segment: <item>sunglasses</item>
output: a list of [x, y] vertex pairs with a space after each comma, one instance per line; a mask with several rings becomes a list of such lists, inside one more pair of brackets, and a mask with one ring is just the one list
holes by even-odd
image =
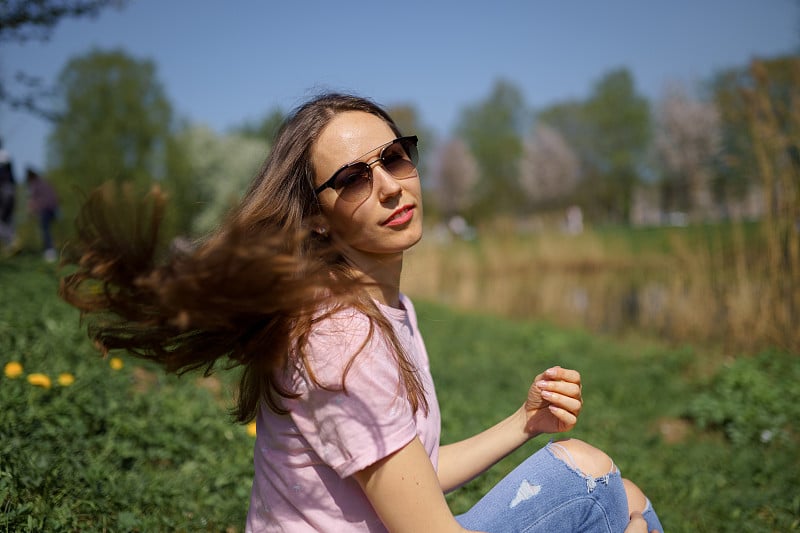
[[363, 200], [369, 196], [372, 190], [373, 174], [372, 167], [380, 163], [386, 171], [396, 179], [404, 179], [418, 176], [416, 165], [418, 161], [417, 136], [405, 136], [396, 139], [380, 147], [380, 154], [377, 159], [369, 163], [360, 161], [347, 164], [338, 170], [326, 181], [315, 190], [315, 194], [318, 195], [327, 188], [333, 189], [341, 199], [350, 202], [357, 202]]

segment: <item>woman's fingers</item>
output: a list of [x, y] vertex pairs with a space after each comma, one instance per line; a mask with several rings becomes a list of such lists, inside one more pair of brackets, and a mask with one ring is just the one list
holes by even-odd
[[553, 406], [560, 408], [575, 415], [579, 415], [582, 405], [582, 400], [569, 396], [545, 390], [541, 394], [542, 398], [548, 402]]
[[583, 404], [580, 375], [577, 371], [563, 368], [556, 366], [548, 369], [537, 377], [530, 391], [525, 407], [529, 410], [538, 409], [547, 406], [551, 412], [561, 421], [568, 425], [573, 425], [580, 413]]
[[563, 368], [559, 366], [552, 367], [545, 371], [545, 378], [549, 380], [571, 382], [569, 383], [574, 383], [580, 386], [581, 382], [581, 377], [579, 372], [575, 370]]
[[561, 381], [540, 380], [536, 382], [536, 386], [543, 392], [547, 391], [578, 399], [582, 399], [582, 390], [579, 384]]
[[548, 409], [552, 415], [560, 421], [563, 425], [562, 430], [566, 430], [570, 429], [576, 425], [577, 421], [577, 416], [578, 415], [552, 404], [548, 406]]
[[580, 380], [580, 374], [576, 371], [559, 367], [552, 367], [545, 372], [545, 379], [536, 382], [536, 386], [540, 389], [542, 399], [548, 402], [550, 410], [561, 421], [568, 424], [574, 424], [581, 410], [583, 401]]

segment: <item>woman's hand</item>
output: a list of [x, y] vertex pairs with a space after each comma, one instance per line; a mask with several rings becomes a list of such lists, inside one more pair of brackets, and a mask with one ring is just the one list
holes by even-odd
[[[630, 520], [628, 525], [623, 533], [648, 533], [647, 527], [647, 523], [643, 516], [641, 512], [633, 512], [630, 516]], [[649, 533], [659, 533], [656, 529]]]
[[536, 377], [528, 392], [528, 396], [523, 408], [526, 416], [525, 431], [531, 434], [566, 432], [574, 427], [582, 407], [581, 380], [579, 372], [557, 366], [549, 369]]

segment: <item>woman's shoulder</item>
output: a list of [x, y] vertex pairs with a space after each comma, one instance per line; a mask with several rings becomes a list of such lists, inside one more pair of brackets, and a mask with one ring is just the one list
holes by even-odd
[[348, 334], [356, 334], [361, 330], [369, 325], [370, 319], [366, 312], [352, 305], [329, 305], [322, 308], [318, 309], [313, 318], [310, 331], [311, 335]]
[[375, 301], [365, 302], [361, 305], [351, 304], [341, 304], [327, 305], [318, 309], [314, 317], [312, 331], [321, 332], [336, 332], [343, 329], [357, 333], [363, 328], [371, 329], [371, 325], [374, 321], [374, 316], [370, 315], [375, 310], [391, 322], [403, 322], [409, 317], [415, 317], [415, 309], [411, 299], [406, 295], [400, 292], [400, 307], [396, 308], [385, 305]]
[[416, 327], [416, 318], [413, 304], [406, 295], [400, 294], [400, 308], [389, 307], [376, 302], [366, 303], [362, 306], [349, 304], [331, 305], [318, 309], [312, 321], [307, 343], [309, 349], [307, 354], [313, 358], [327, 359], [345, 354], [353, 355], [368, 346], [372, 352], [385, 344], [381, 328], [376, 319], [376, 313], [391, 324], [395, 330], [399, 325], [411, 323]]
[[368, 314], [362, 310], [352, 306], [336, 306], [319, 310], [312, 321], [307, 340], [307, 347], [306, 354], [310, 359], [323, 360], [336, 359], [352, 353], [365, 344], [371, 338], [374, 327]]
[[306, 339], [294, 354], [302, 359], [296, 360], [294, 380], [300, 379], [304, 382], [310, 373], [319, 384], [328, 387], [338, 387], [346, 370], [352, 362], [356, 362], [356, 367], [366, 359], [383, 354], [386, 350], [385, 343], [381, 341], [378, 327], [373, 324], [369, 316], [362, 310], [348, 306], [319, 310], [312, 323]]
[[409, 316], [416, 317], [414, 306], [412, 300], [408, 296], [403, 293], [400, 293], [400, 301], [403, 308], [407, 312]]

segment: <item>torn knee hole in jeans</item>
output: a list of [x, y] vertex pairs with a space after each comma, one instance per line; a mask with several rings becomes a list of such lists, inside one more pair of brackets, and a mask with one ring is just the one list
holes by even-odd
[[562, 461], [585, 480], [587, 485], [587, 492], [590, 493], [594, 491], [599, 481], [608, 486], [610, 476], [618, 471], [613, 461], [609, 458], [611, 463], [609, 471], [604, 475], [596, 477], [584, 473], [578, 466], [572, 455], [566, 447], [556, 442], [550, 442], [547, 446], [551, 451], [555, 457]]

